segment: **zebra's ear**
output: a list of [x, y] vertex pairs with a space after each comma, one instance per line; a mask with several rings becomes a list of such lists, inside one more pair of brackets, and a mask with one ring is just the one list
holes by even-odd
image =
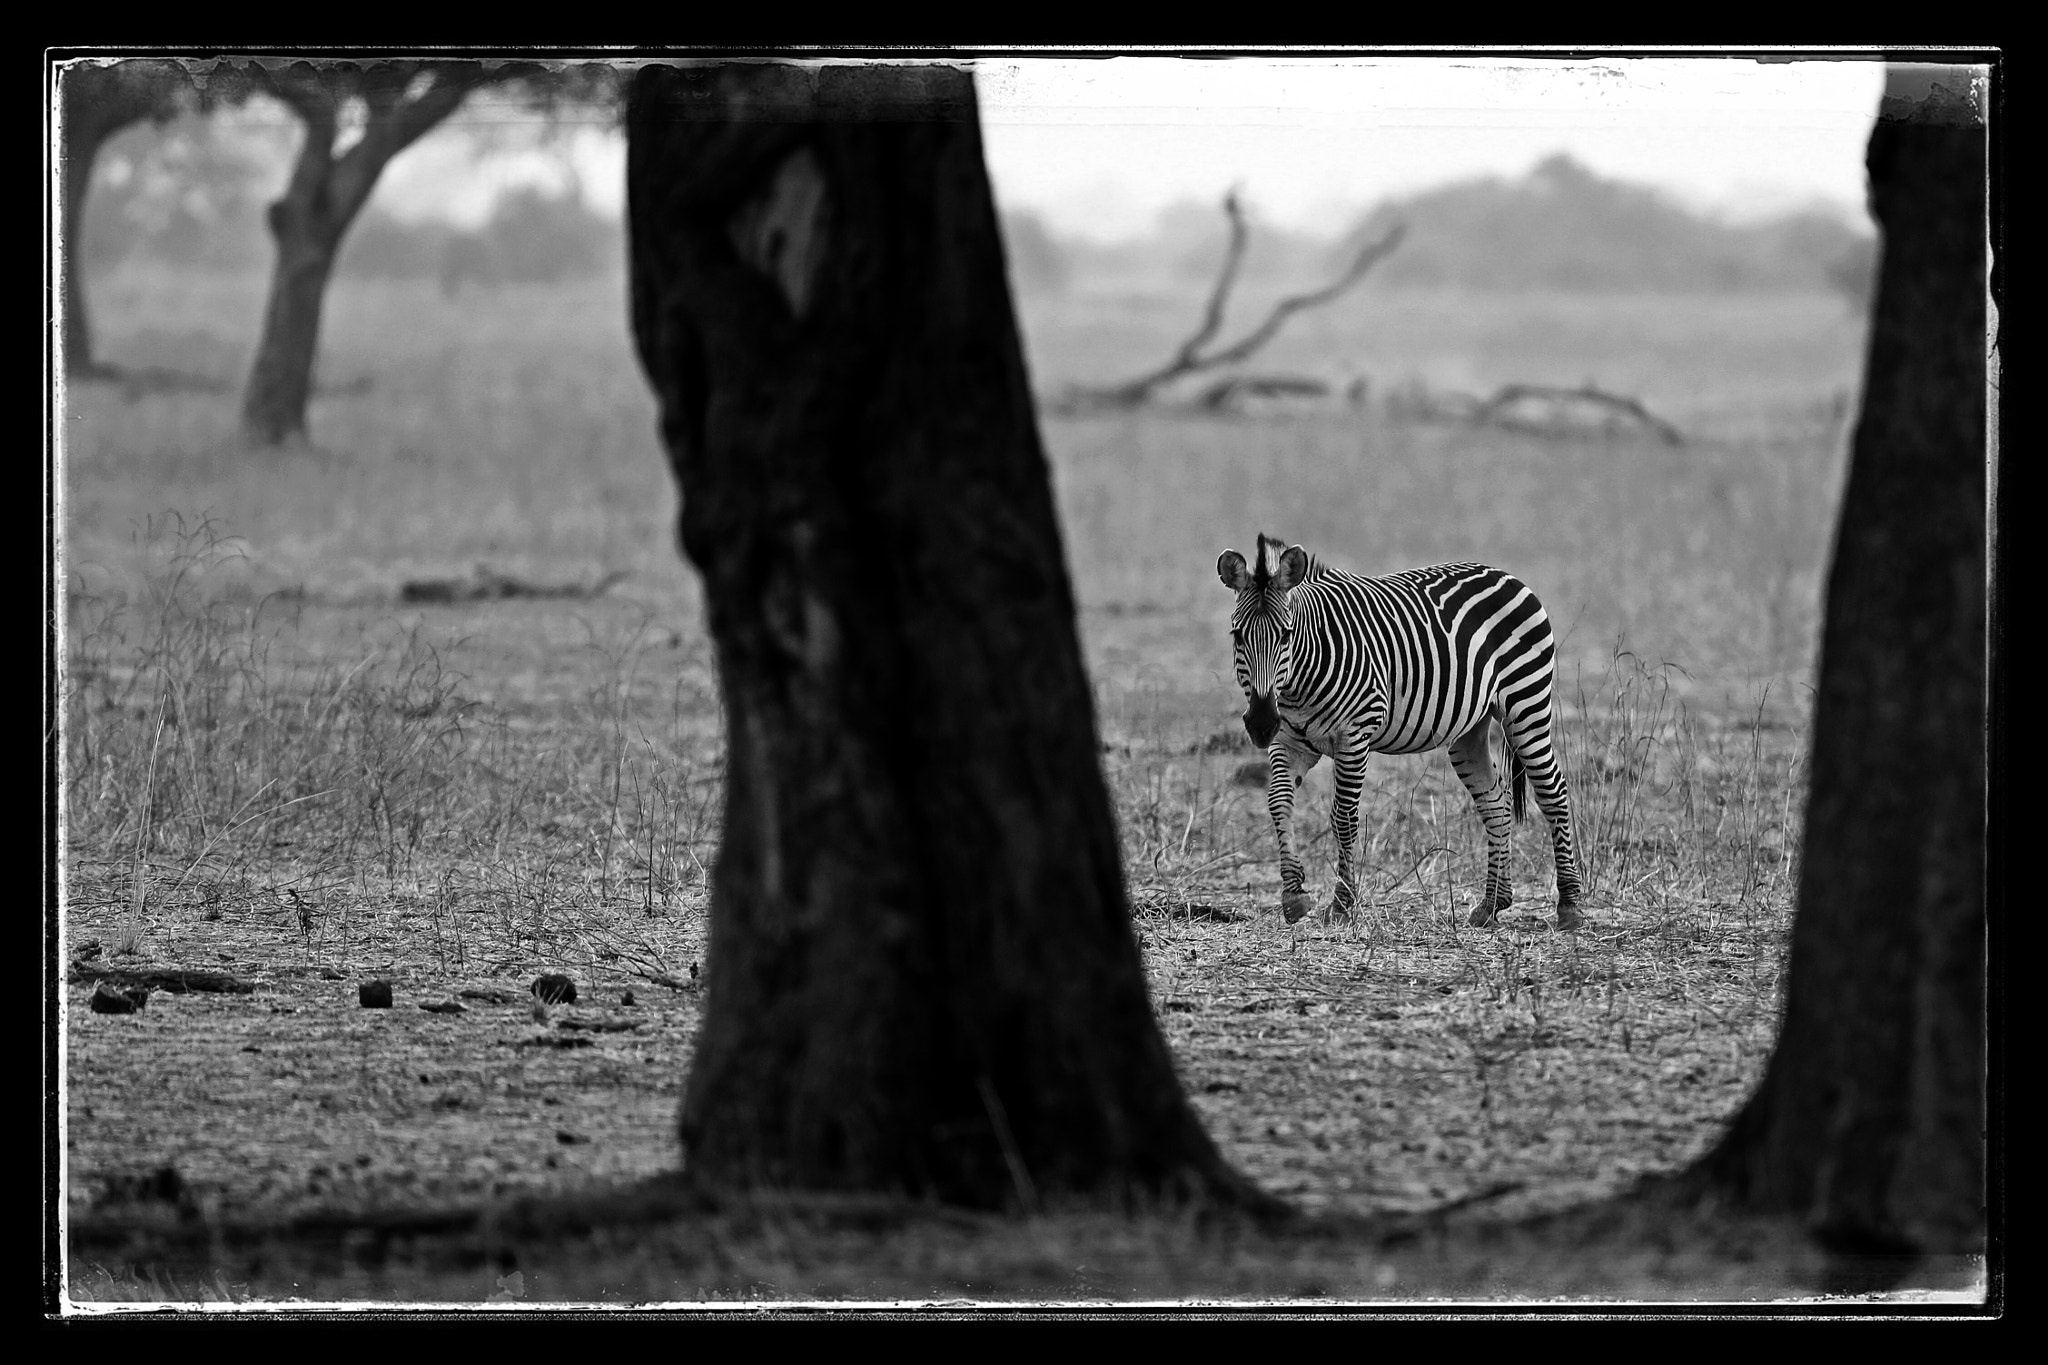
[[1226, 549], [1219, 557], [1217, 564], [1218, 575], [1223, 584], [1233, 590], [1242, 590], [1249, 580], [1245, 557], [1234, 549]]
[[1302, 546], [1295, 545], [1284, 552], [1280, 557], [1278, 570], [1273, 579], [1272, 586], [1279, 591], [1289, 590], [1305, 577], [1308, 566], [1308, 558]]

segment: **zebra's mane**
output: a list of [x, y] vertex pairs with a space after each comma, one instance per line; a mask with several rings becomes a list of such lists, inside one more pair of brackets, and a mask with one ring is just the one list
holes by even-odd
[[[1253, 582], [1263, 591], [1271, 577], [1277, 571], [1281, 557], [1289, 547], [1289, 542], [1262, 532], [1258, 538], [1256, 562], [1253, 568]], [[1323, 565], [1317, 556], [1304, 550], [1308, 563], [1301, 581], [1306, 581], [1317, 576], [1322, 571]]]

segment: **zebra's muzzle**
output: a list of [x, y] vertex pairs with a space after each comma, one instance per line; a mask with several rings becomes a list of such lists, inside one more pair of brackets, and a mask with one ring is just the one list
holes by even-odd
[[1279, 726], [1279, 715], [1274, 698], [1270, 695], [1252, 694], [1243, 717], [1245, 728], [1248, 735], [1259, 748], [1264, 749], [1270, 744]]

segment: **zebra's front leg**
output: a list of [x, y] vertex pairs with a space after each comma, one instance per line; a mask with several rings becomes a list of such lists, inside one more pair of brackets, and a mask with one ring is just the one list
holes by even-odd
[[1301, 779], [1319, 757], [1311, 751], [1300, 751], [1277, 739], [1269, 748], [1268, 810], [1279, 844], [1281, 860], [1281, 910], [1286, 923], [1293, 924], [1309, 913], [1314, 903], [1304, 888], [1304, 868], [1291, 838], [1291, 816], [1295, 792]]
[[1369, 750], [1355, 743], [1339, 751], [1334, 757], [1335, 787], [1331, 817], [1331, 828], [1337, 851], [1336, 883], [1331, 901], [1325, 913], [1326, 920], [1349, 917], [1357, 901], [1357, 846], [1359, 831], [1359, 810]]

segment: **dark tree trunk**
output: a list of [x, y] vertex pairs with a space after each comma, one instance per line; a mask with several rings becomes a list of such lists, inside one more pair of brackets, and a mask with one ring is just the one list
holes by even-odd
[[176, 111], [179, 96], [191, 83], [175, 64], [149, 61], [102, 65], [81, 64], [64, 71], [60, 78], [63, 122], [60, 166], [63, 200], [62, 354], [65, 371], [76, 378], [97, 373], [81, 265], [84, 214], [97, 157], [107, 142], [124, 129], [147, 119], [164, 119]]
[[260, 339], [244, 396], [243, 427], [245, 437], [258, 445], [276, 445], [305, 436], [324, 296], [347, 221], [337, 223], [323, 208], [322, 185], [306, 196], [284, 198], [269, 206], [268, 222], [277, 249]]
[[1986, 125], [1959, 69], [1894, 68], [1867, 154], [1873, 205], [1884, 247], [1859, 420], [1827, 594], [1802, 870], [1780, 1041], [1760, 1088], [1695, 1174], [1745, 1208], [1800, 1217], [1826, 1244], [1845, 1251], [1979, 1253], [1985, 1242], [1986, 430]]
[[98, 122], [74, 128], [67, 118], [62, 165], [64, 252], [61, 344], [66, 374], [83, 377], [96, 371], [89, 317], [80, 264], [84, 210], [98, 153], [115, 129]]
[[[390, 159], [454, 111], [472, 88], [510, 74], [506, 67], [492, 72], [473, 64], [431, 64], [412, 62], [316, 68], [308, 64], [263, 71], [266, 89], [293, 110], [306, 134], [284, 195], [269, 207], [268, 225], [278, 248], [262, 329], [244, 398], [242, 424], [245, 440], [271, 447], [305, 436], [325, 294], [342, 241]], [[340, 156], [335, 153], [342, 103], [360, 98], [365, 112], [361, 136]]]
[[726, 713], [729, 753], [723, 842], [713, 878], [707, 1010], [681, 1110], [688, 1174], [701, 1183], [902, 1192], [984, 1207], [1027, 1207], [1047, 1199], [1208, 1199], [1277, 1209], [1225, 1165], [1186, 1103], [1152, 1013], [1132, 930], [1058, 528], [1007, 288], [969, 77], [954, 68], [751, 66], [642, 70], [629, 97], [629, 203], [635, 331], [683, 498], [681, 542], [703, 576]]

